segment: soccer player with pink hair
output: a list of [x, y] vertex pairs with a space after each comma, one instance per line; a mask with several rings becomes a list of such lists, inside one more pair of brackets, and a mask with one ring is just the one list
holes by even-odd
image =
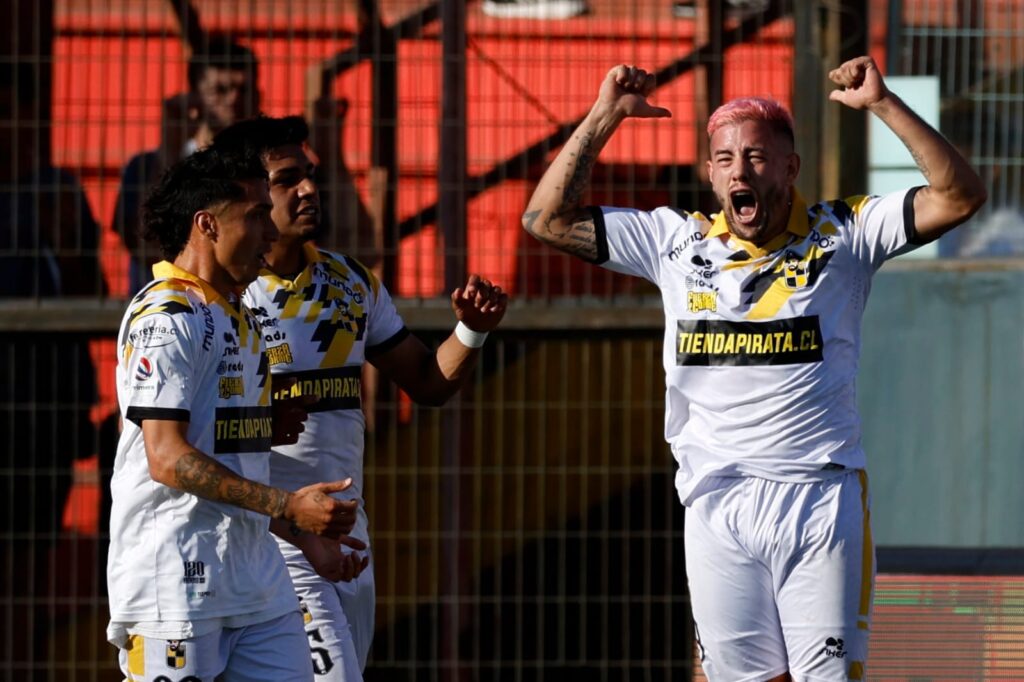
[[794, 187], [800, 168], [790, 114], [777, 102], [755, 97], [725, 103], [710, 117], [708, 175], [721, 210], [711, 216], [665, 207], [649, 211], [582, 204], [597, 155], [626, 118], [669, 118], [670, 112], [647, 101], [656, 88], [653, 76], [636, 66], [617, 66], [608, 71], [592, 109], [542, 177], [522, 218], [525, 229], [540, 241], [592, 263], [651, 281], [661, 289], [665, 311], [663, 362], [666, 374], [666, 438], [678, 463], [676, 486], [685, 511], [686, 568], [702, 666], [710, 681], [864, 680], [875, 566], [869, 519], [869, 497], [855, 392], [861, 321], [873, 273], [888, 259], [933, 240], [967, 220], [987, 200], [985, 187], [963, 157], [887, 87], [871, 57], [858, 57], [828, 74], [836, 86], [829, 99], [876, 116], [904, 142], [928, 183], [881, 196], [860, 195], [808, 204]]

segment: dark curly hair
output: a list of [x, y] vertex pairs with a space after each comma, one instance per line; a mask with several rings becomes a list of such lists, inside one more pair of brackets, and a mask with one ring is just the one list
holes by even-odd
[[188, 156], [169, 168], [148, 195], [142, 208], [143, 237], [158, 244], [165, 259], [172, 260], [182, 252], [190, 236], [195, 212], [245, 197], [245, 188], [240, 185], [242, 181], [268, 179], [260, 156], [254, 149], [246, 148], [227, 150], [213, 146]]
[[296, 115], [278, 118], [262, 116], [240, 121], [224, 129], [215, 136], [214, 145], [229, 151], [237, 151], [247, 148], [254, 149], [258, 154], [262, 155], [275, 148], [292, 144], [303, 144], [309, 137], [309, 127], [303, 117]]

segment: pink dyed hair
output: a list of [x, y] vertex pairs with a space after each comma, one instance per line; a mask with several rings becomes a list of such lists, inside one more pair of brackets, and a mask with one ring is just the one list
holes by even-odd
[[794, 124], [791, 114], [778, 102], [772, 99], [756, 97], [750, 97], [731, 100], [717, 108], [708, 120], [707, 133], [709, 138], [719, 129], [725, 126], [734, 125], [750, 120], [766, 122], [777, 132], [785, 135], [794, 144]]

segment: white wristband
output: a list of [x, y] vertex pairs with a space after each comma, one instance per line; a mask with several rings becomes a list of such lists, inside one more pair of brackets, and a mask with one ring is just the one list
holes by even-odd
[[488, 335], [488, 332], [478, 332], [471, 329], [459, 320], [455, 328], [455, 334], [462, 344], [470, 348], [479, 348], [483, 346]]

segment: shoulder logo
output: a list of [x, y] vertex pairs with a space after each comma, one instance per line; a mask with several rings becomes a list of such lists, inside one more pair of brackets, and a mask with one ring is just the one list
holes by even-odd
[[165, 313], [155, 313], [142, 317], [140, 317], [129, 332], [128, 339], [133, 347], [152, 348], [165, 346], [177, 340], [178, 331], [174, 326], [169, 316]]
[[154, 363], [144, 356], [142, 356], [136, 369], [135, 376], [136, 381], [145, 382], [153, 376], [154, 370]]

